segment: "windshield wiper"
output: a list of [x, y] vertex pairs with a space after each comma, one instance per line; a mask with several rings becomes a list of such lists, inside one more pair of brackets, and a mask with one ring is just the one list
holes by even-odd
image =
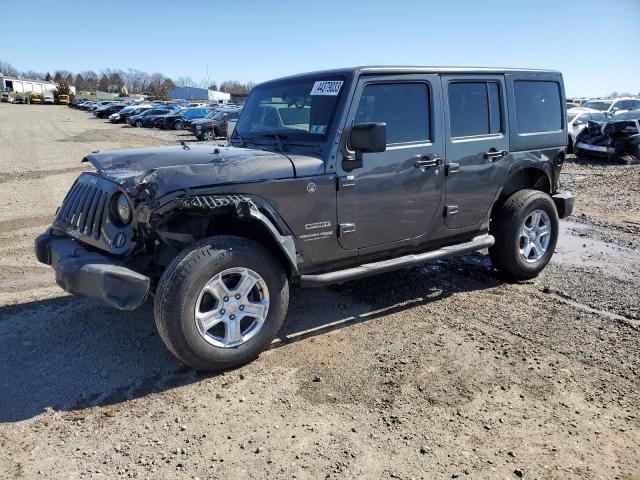
[[279, 150], [283, 152], [283, 146], [282, 139], [288, 139], [289, 137], [285, 135], [279, 135], [273, 132], [272, 133], [268, 133], [261, 135], [264, 138], [271, 138], [275, 139]]

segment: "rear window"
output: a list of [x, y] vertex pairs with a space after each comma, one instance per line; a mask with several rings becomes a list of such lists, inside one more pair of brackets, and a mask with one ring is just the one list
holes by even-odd
[[560, 88], [558, 82], [544, 81], [516, 81], [514, 85], [514, 89], [516, 108], [516, 121], [518, 133], [532, 133], [558, 131], [562, 129], [562, 114]]

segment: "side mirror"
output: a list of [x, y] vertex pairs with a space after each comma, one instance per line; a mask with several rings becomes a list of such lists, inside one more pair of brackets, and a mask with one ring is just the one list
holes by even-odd
[[362, 123], [353, 125], [349, 133], [348, 146], [355, 151], [355, 160], [348, 160], [344, 166], [348, 171], [356, 168], [361, 168], [363, 164], [363, 153], [369, 153], [382, 152], [386, 150], [386, 123], [379, 122], [377, 123]]

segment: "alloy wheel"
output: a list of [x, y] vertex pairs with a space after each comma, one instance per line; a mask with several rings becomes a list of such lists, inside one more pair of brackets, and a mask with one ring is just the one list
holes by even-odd
[[269, 306], [269, 293], [267, 285], [263, 278], [256, 272], [250, 269], [242, 267], [235, 267], [224, 270], [211, 278], [202, 289], [196, 301], [194, 316], [196, 327], [203, 339], [215, 347], [224, 348], [236, 347], [245, 343], [255, 336], [262, 328], [267, 317]]
[[547, 250], [551, 239], [551, 221], [548, 214], [542, 210], [535, 210], [526, 217], [520, 230], [519, 245], [519, 253], [526, 263], [535, 263], [543, 257]]

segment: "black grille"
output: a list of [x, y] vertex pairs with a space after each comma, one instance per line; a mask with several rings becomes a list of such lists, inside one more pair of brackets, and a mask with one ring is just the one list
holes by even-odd
[[99, 240], [101, 235], [101, 226], [108, 209], [107, 201], [109, 196], [109, 192], [101, 189], [98, 185], [92, 183], [90, 179], [94, 177], [88, 177], [86, 181], [79, 181], [72, 187], [60, 208], [55, 222], [69, 230], [74, 230], [79, 234]]

